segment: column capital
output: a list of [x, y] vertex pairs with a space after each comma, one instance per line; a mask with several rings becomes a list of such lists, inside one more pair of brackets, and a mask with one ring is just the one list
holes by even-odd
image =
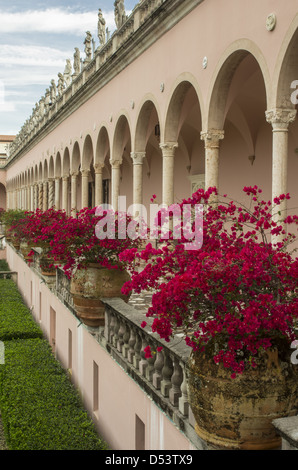
[[201, 140], [205, 140], [205, 146], [209, 146], [210, 147], [219, 145], [219, 141], [224, 139], [224, 132], [223, 130], [213, 129], [209, 129], [209, 130], [201, 132]]
[[68, 181], [69, 175], [63, 175], [62, 178], [63, 181], [66, 182]]
[[104, 162], [98, 162], [94, 164], [94, 169], [96, 174], [101, 174], [103, 169], [105, 166]]
[[134, 165], [142, 165], [143, 163], [143, 161], [146, 156], [146, 152], [131, 152], [130, 156], [131, 156]]
[[70, 174], [71, 177], [77, 177], [79, 175], [79, 171], [72, 171]]
[[174, 157], [174, 155], [175, 151], [178, 146], [178, 143], [176, 142], [162, 142], [164, 143], [160, 143], [159, 146], [161, 148], [163, 156], [170, 157]]
[[273, 130], [278, 128], [284, 130], [286, 130], [291, 122], [293, 122], [295, 119], [297, 112], [295, 109], [275, 108], [276, 109], [268, 110], [265, 113], [265, 114], [267, 122], [271, 124], [273, 128]]
[[90, 169], [82, 169], [81, 172], [82, 177], [89, 177], [90, 171]]
[[123, 161], [117, 160], [110, 160], [110, 165], [111, 163], [112, 168], [116, 169], [120, 169], [122, 162]]

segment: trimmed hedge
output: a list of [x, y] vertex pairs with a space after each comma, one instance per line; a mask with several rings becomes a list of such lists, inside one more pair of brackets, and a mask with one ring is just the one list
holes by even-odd
[[53, 355], [46, 340], [35, 338], [34, 339], [10, 341], [5, 343], [5, 364], [0, 367], [0, 404], [4, 429], [7, 443], [10, 450], [103, 450], [107, 449], [106, 445], [99, 439], [94, 424], [83, 407], [79, 394], [69, 380], [67, 375]]
[[35, 322], [30, 311], [23, 301], [22, 297], [17, 288], [16, 284], [11, 279], [0, 279], [0, 340], [5, 341], [18, 338], [24, 338], [22, 339], [37, 337], [42, 338], [43, 334], [41, 328]]
[[107, 450], [107, 445], [99, 437], [94, 424], [84, 408], [78, 392], [69, 379], [66, 372], [55, 358], [47, 341], [43, 337], [41, 329], [34, 321], [29, 310], [25, 305], [13, 281], [7, 280], [0, 280], [0, 340], [4, 342], [5, 350], [5, 359], [4, 364], [0, 364], [0, 401], [1, 417], [5, 435], [6, 444], [9, 450]]
[[10, 271], [9, 265], [8, 264], [6, 260], [2, 260], [1, 258], [0, 263], [0, 271]]

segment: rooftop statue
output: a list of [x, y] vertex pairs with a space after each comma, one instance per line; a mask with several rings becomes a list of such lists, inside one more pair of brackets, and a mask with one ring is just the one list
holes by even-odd
[[85, 53], [86, 55], [85, 62], [90, 62], [92, 58], [92, 36], [90, 32], [88, 30], [86, 33], [86, 37], [84, 42], [85, 48]]
[[66, 64], [65, 68], [64, 73], [65, 86], [67, 87], [71, 84], [71, 80], [72, 66], [70, 60], [71, 59], [66, 59]]
[[124, 0], [115, 0], [114, 4], [115, 10], [114, 8], [115, 16], [115, 22], [118, 29], [123, 25], [126, 20], [126, 15], [124, 3]]
[[79, 75], [81, 67], [80, 52], [79, 48], [76, 47], [75, 49], [74, 56], [74, 65], [73, 63], [74, 71], [74, 75]]
[[103, 10], [99, 9], [98, 16], [98, 37], [100, 45], [101, 46], [103, 46], [105, 44], [106, 40], [106, 33], [105, 28], [106, 22], [104, 18], [103, 17], [102, 11]]

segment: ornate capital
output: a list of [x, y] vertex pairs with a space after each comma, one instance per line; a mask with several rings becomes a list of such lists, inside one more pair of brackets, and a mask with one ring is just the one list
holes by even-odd
[[71, 177], [77, 177], [79, 175], [79, 171], [72, 171], [70, 174]]
[[120, 169], [122, 162], [123, 161], [117, 160], [110, 160], [110, 163], [113, 169]]
[[224, 130], [210, 129], [209, 130], [205, 132], [201, 132], [201, 140], [205, 140], [205, 147], [216, 147], [218, 146], [220, 141], [224, 138]]
[[102, 162], [97, 162], [99, 163], [95, 163], [94, 168], [96, 174], [101, 174], [103, 169], [105, 166], [106, 165]]
[[143, 163], [144, 157], [145, 159], [146, 153], [144, 152], [131, 152], [130, 156], [131, 156], [134, 165], [142, 165]]
[[82, 169], [81, 172], [82, 177], [89, 177], [90, 171], [90, 169]]
[[265, 112], [267, 122], [271, 124], [274, 130], [275, 129], [279, 128], [285, 130], [286, 130], [291, 122], [293, 122], [295, 119], [297, 111], [295, 109], [291, 109], [275, 108], [276, 109], [269, 110]]
[[165, 143], [160, 143], [160, 145], [159, 145], [162, 151], [163, 156], [166, 157], [174, 157], [175, 151], [178, 146], [178, 143], [176, 142], [163, 142]]

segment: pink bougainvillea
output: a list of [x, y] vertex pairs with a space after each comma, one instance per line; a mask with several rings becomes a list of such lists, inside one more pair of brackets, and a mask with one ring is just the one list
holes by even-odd
[[[285, 230], [285, 224], [297, 223], [297, 217], [288, 217], [280, 224], [273, 219], [273, 211], [278, 212], [280, 202], [290, 195], [283, 195], [271, 202], [262, 200], [262, 191], [256, 186], [243, 188], [251, 203], [247, 207], [224, 198], [217, 204], [208, 203], [211, 194], [217, 192], [213, 187], [207, 191], [199, 190], [180, 204], [204, 204], [203, 246], [197, 250], [185, 250], [185, 239], [173, 242], [163, 243], [158, 249], [149, 244], [140, 252], [129, 249], [120, 254], [120, 259], [131, 267], [132, 279], [123, 286], [123, 293], [155, 289], [147, 316], [153, 318], [152, 331], [157, 333], [168, 342], [178, 328], [184, 331], [186, 343], [194, 350], [205, 351], [212, 355], [216, 363], [222, 363], [235, 374], [243, 372], [246, 367], [256, 367], [256, 358], [259, 351], [284, 344], [289, 345], [296, 337], [295, 325], [298, 315], [297, 281], [298, 277], [298, 260], [286, 249], [296, 237]], [[137, 267], [140, 261], [146, 262], [146, 267], [140, 271]], [[276, 235], [283, 235], [283, 240], [276, 239]], [[149, 348], [145, 353], [150, 357]]]

